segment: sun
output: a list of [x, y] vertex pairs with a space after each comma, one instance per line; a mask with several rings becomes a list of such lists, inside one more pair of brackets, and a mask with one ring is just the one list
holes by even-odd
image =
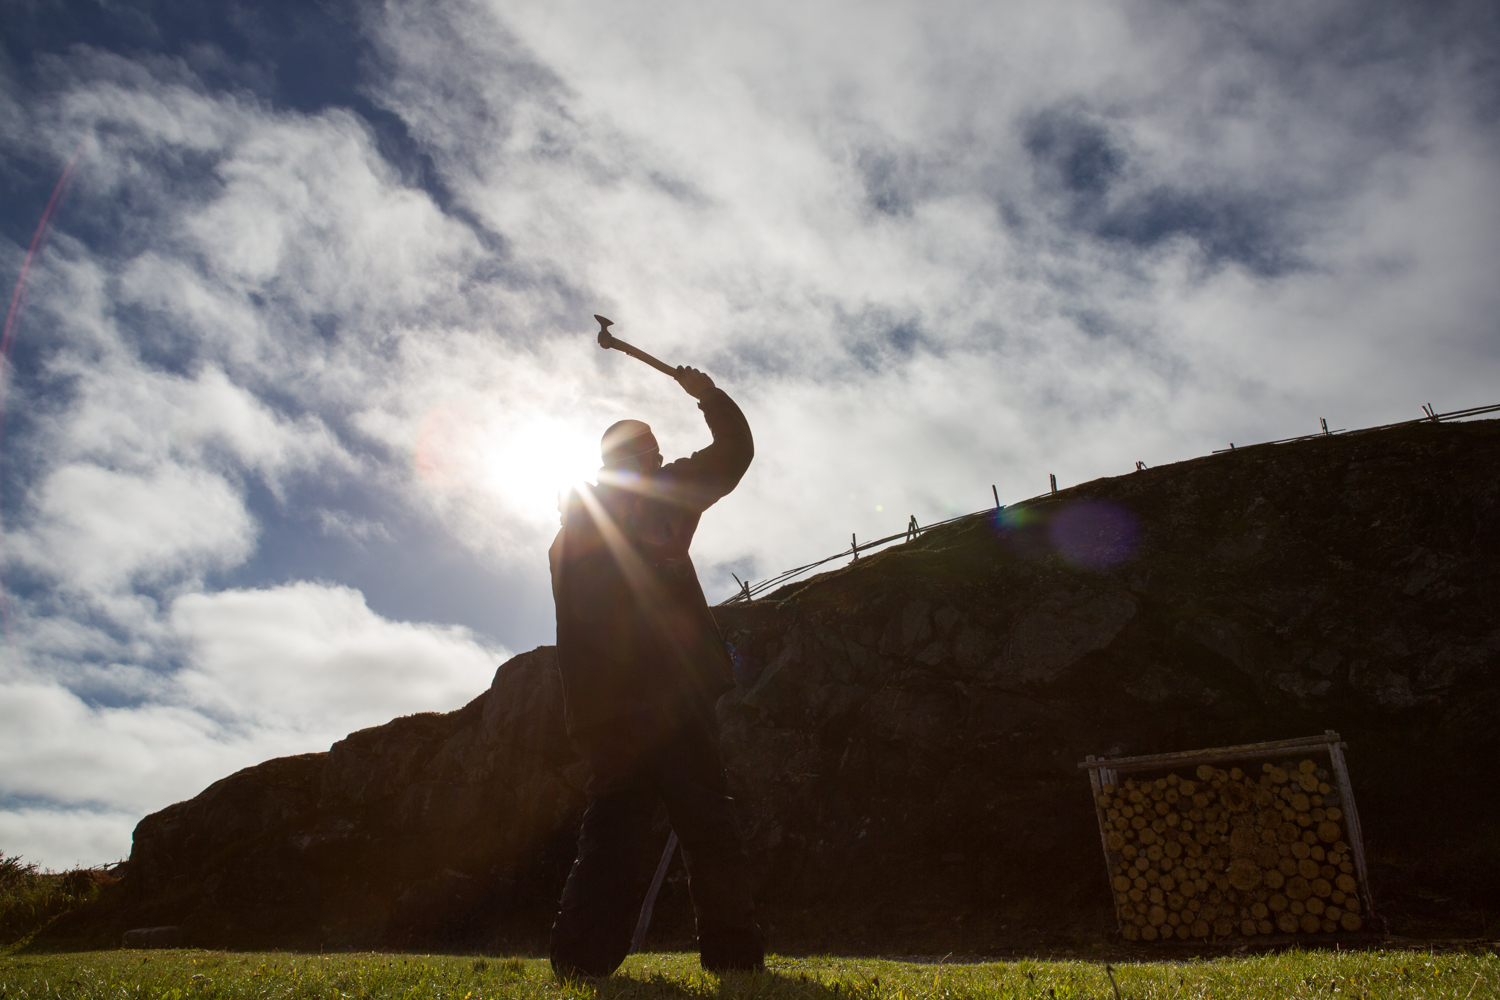
[[582, 426], [547, 414], [486, 413], [467, 406], [446, 403], [433, 407], [420, 423], [414, 457], [415, 468], [422, 481], [438, 490], [488, 494], [496, 499], [499, 507], [530, 521], [556, 520], [559, 495], [581, 481], [592, 479], [600, 462], [597, 435]]
[[586, 480], [592, 479], [600, 463], [598, 437], [577, 426], [555, 418], [538, 416], [507, 428], [499, 435], [486, 462], [487, 481], [490, 488], [507, 499], [519, 510], [550, 518], [556, 518], [559, 494]]

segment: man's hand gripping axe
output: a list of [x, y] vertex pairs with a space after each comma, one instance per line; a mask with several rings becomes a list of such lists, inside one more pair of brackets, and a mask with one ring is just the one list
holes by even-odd
[[594, 317], [600, 324], [598, 342], [601, 347], [607, 349], [615, 349], [639, 360], [676, 379], [682, 374], [681, 370], [668, 365], [647, 353], [613, 336], [609, 331], [612, 321], [595, 313]]

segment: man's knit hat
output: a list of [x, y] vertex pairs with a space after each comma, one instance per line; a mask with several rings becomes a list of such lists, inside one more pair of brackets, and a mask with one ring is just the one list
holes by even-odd
[[602, 457], [605, 465], [613, 465], [625, 459], [652, 453], [659, 449], [658, 443], [648, 424], [638, 420], [624, 420], [611, 425], [604, 434], [601, 444]]

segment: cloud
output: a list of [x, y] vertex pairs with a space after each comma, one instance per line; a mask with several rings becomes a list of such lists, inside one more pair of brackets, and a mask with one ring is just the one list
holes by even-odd
[[319, 530], [326, 535], [339, 536], [359, 542], [369, 539], [378, 539], [384, 541], [392, 541], [392, 536], [388, 529], [380, 523], [341, 512], [322, 509], [317, 512]]
[[[486, 689], [497, 665], [511, 653], [462, 629], [388, 621], [372, 613], [355, 590], [303, 582], [283, 587], [182, 595], [167, 615], [170, 642], [184, 649], [182, 666], [170, 675], [94, 678], [122, 687], [137, 685], [135, 703], [112, 706], [90, 702], [59, 681], [86, 689], [89, 678], [24, 671], [0, 678], [0, 831], [7, 851], [55, 866], [122, 856], [128, 852], [128, 832], [143, 814], [192, 795], [221, 776], [271, 757], [325, 749], [348, 732], [414, 712], [457, 708]], [[69, 853], [86, 847], [98, 853], [88, 856]]]
[[56, 572], [65, 586], [108, 592], [123, 588], [142, 576], [149, 581], [164, 570], [180, 571], [230, 564], [245, 557], [253, 540], [253, 528], [236, 494], [218, 477], [174, 468], [149, 477], [123, 474], [94, 465], [74, 464], [57, 468], [40, 484], [38, 502], [40, 524], [16, 546], [16, 555], [34, 570]]
[[71, 809], [17, 808], [0, 810], [0, 844], [7, 853], [58, 871], [84, 866], [93, 866], [125, 858], [120, 845], [129, 843], [130, 833], [141, 817], [131, 812], [85, 808]]
[[251, 748], [214, 738], [218, 727], [212, 720], [179, 704], [161, 703], [125, 708], [92, 708], [65, 688], [46, 679], [21, 677], [7, 678], [4, 687], [4, 735], [0, 747], [4, 777], [0, 797], [32, 804], [38, 799], [57, 808], [112, 805], [116, 808], [138, 808], [150, 802], [156, 809], [228, 772], [223, 769]]
[[510, 655], [502, 649], [482, 645], [468, 630], [388, 622], [372, 614], [357, 591], [302, 582], [274, 589], [184, 595], [175, 602], [170, 616], [174, 629], [188, 647], [193, 666], [176, 679], [188, 703], [209, 714], [269, 728], [332, 732], [411, 712], [460, 705], [484, 690], [497, 665]]

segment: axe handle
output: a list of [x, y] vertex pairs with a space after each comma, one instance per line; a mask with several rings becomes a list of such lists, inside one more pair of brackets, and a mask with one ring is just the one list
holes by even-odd
[[654, 906], [673, 855], [678, 845], [678, 837], [674, 828], [670, 834], [650, 887], [641, 909], [631, 945], [631, 952], [640, 952], [652, 918]]
[[623, 352], [651, 366], [675, 379], [679, 374], [677, 370], [638, 348], [611, 335], [609, 347]]

